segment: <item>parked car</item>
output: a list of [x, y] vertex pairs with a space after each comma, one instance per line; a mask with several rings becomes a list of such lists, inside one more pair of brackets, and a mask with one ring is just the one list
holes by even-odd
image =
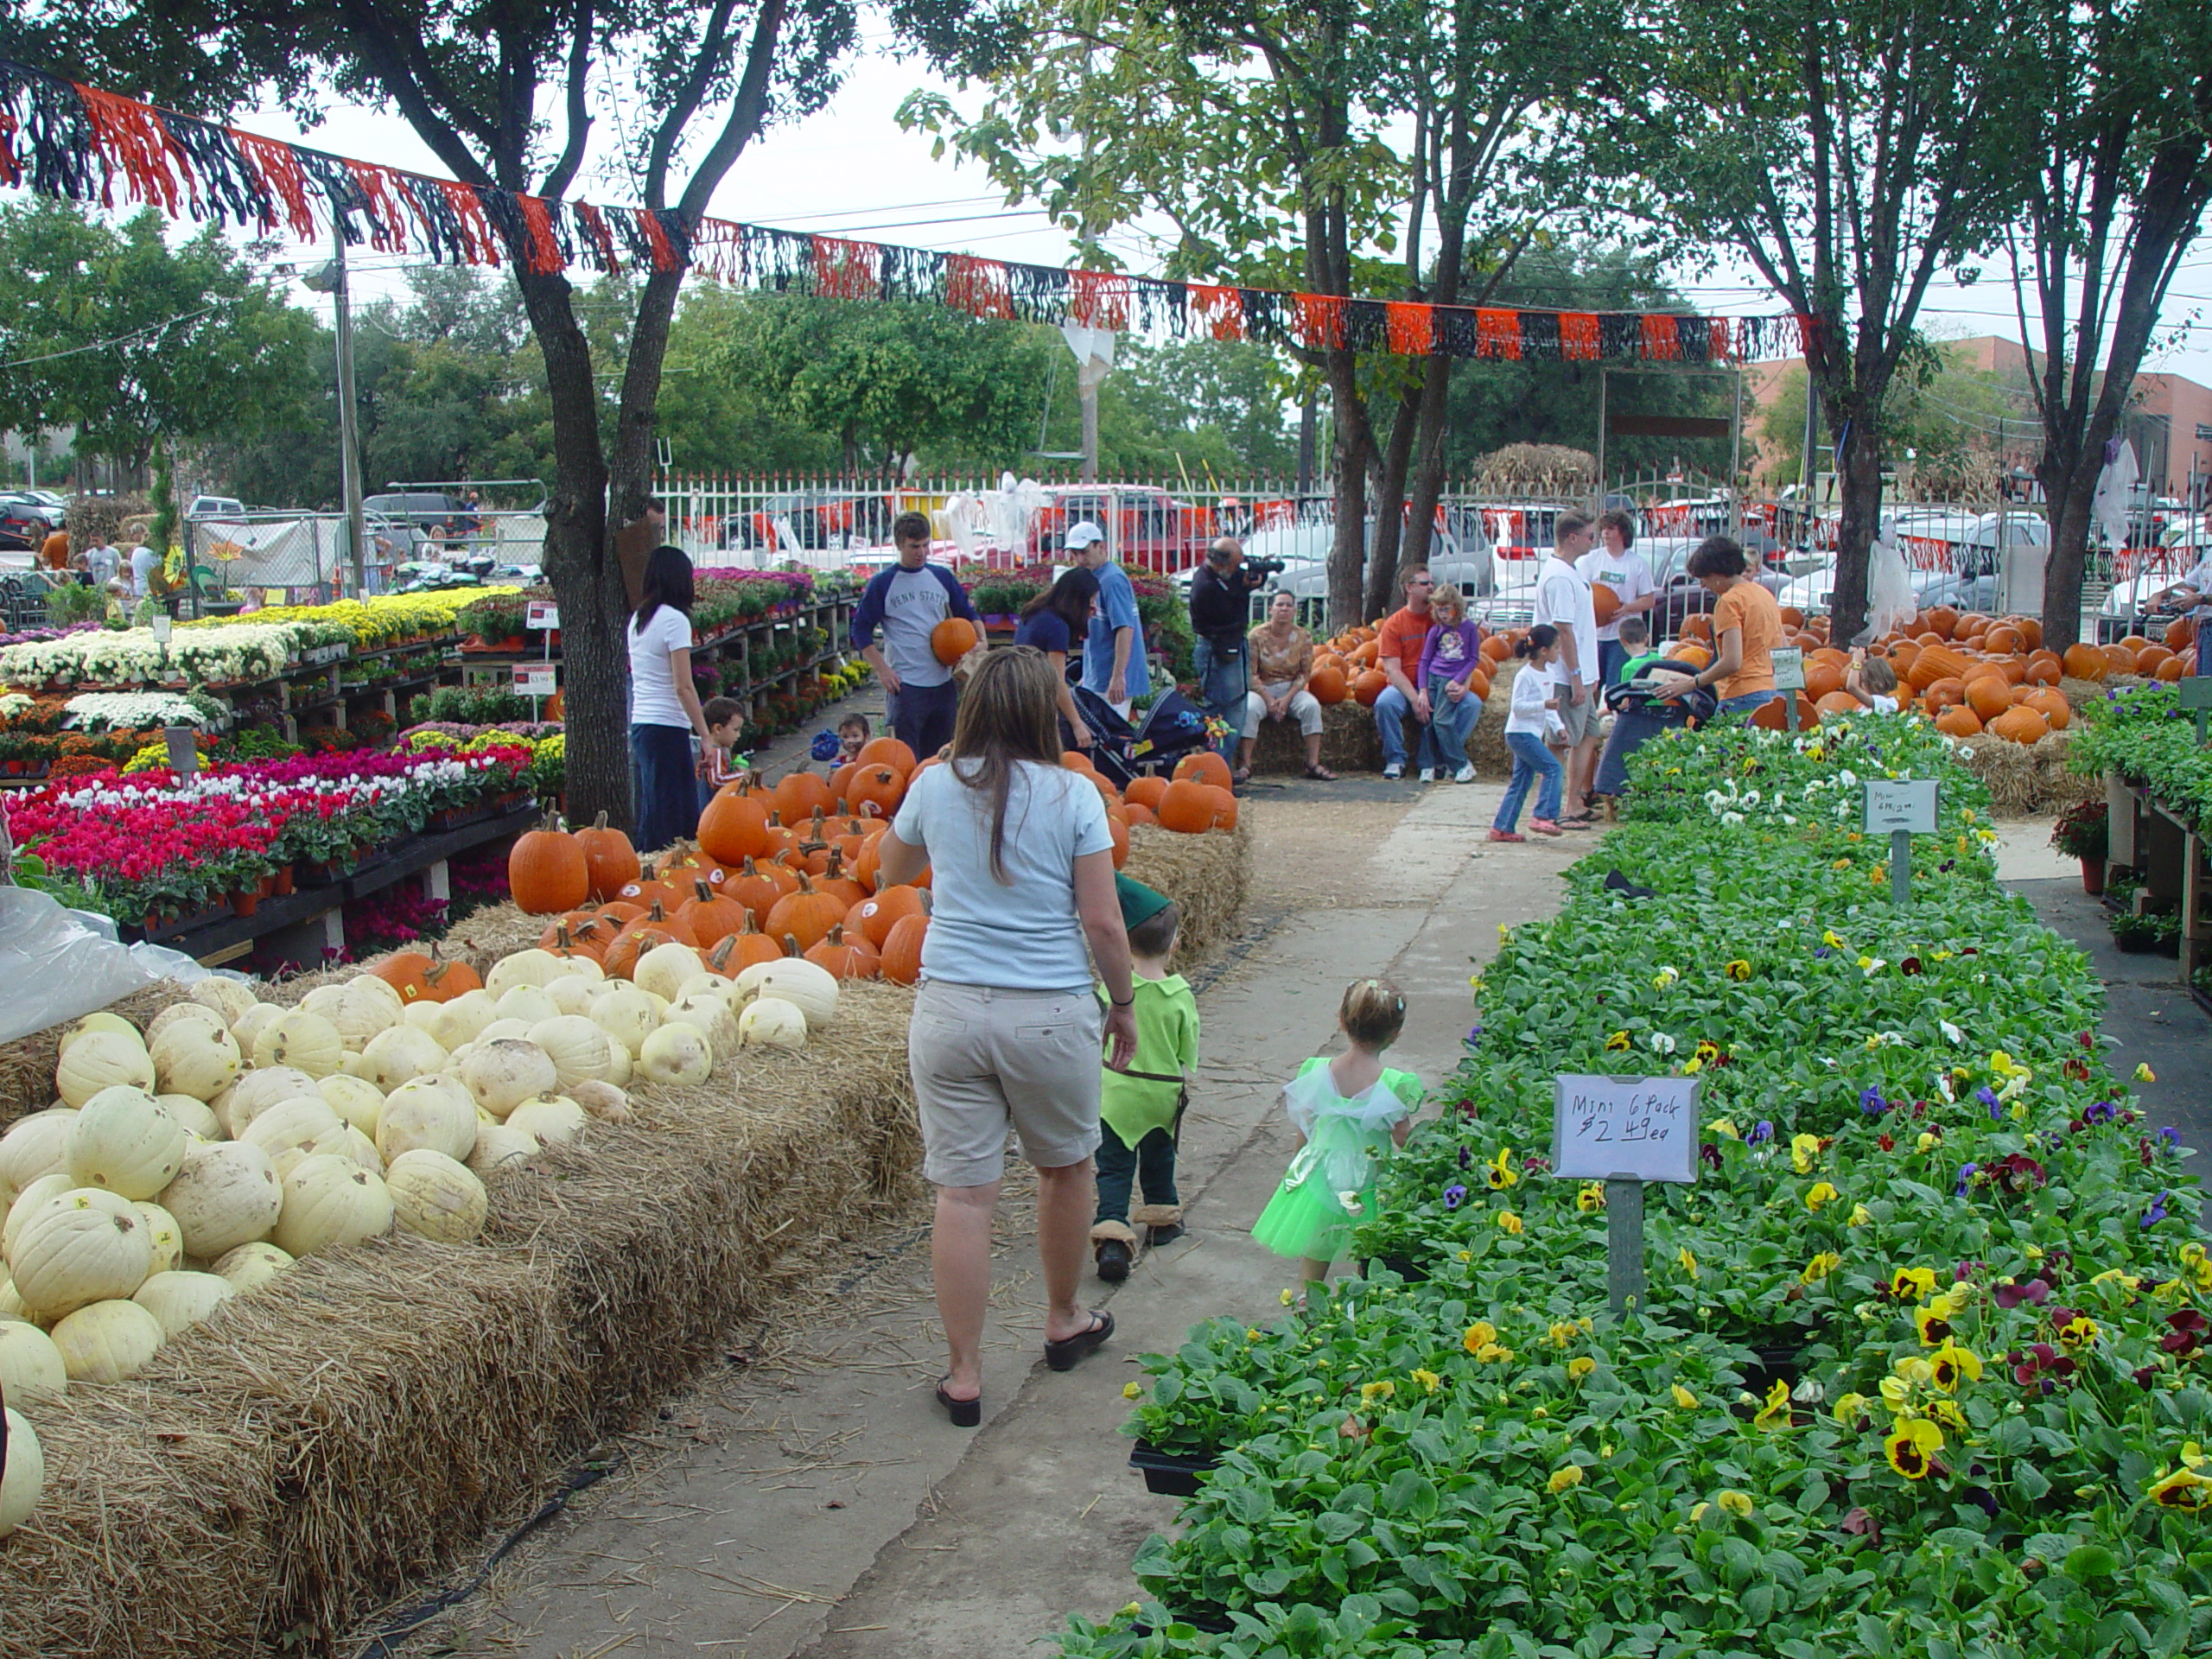
[[203, 494], [194, 497], [186, 510], [186, 518], [194, 520], [236, 520], [245, 518], [247, 510], [238, 499]]
[[442, 492], [395, 492], [367, 496], [363, 504], [365, 512], [413, 526], [427, 540], [457, 539], [474, 533], [480, 514], [460, 497]]
[[13, 550], [36, 550], [52, 531], [61, 527], [61, 512], [22, 493], [0, 493], [0, 548]]

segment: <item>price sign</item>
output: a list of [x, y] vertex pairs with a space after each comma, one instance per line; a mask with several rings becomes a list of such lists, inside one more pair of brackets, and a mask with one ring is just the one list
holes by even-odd
[[529, 630], [556, 630], [560, 626], [557, 605], [554, 601], [541, 600], [527, 601], [525, 624]]
[[553, 696], [556, 689], [556, 665], [550, 663], [516, 664], [512, 671], [514, 692], [518, 695], [537, 698], [546, 698]]
[[1802, 691], [1805, 686], [1802, 648], [1777, 647], [1770, 652], [1777, 690], [1787, 692]]
[[1689, 1077], [1562, 1074], [1556, 1078], [1553, 1170], [1566, 1179], [1694, 1183], [1696, 1178], [1698, 1080]]
[[157, 614], [150, 620], [149, 627], [153, 638], [156, 643], [165, 645], [170, 642], [173, 631], [173, 619], [165, 614]]
[[1937, 830], [1938, 782], [1931, 778], [1894, 780], [1868, 780], [1866, 786], [1864, 829], [1866, 834], [1930, 834]]

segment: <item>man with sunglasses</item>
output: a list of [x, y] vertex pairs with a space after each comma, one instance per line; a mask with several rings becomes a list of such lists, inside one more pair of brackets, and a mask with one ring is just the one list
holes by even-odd
[[1395, 780], [1402, 778], [1407, 755], [1403, 721], [1409, 714], [1425, 726], [1432, 716], [1427, 695], [1416, 679], [1423, 646], [1433, 621], [1430, 596], [1435, 584], [1427, 566], [1414, 565], [1401, 574], [1406, 603], [1381, 624], [1376, 663], [1389, 681], [1373, 705], [1382, 751], [1384, 779]]

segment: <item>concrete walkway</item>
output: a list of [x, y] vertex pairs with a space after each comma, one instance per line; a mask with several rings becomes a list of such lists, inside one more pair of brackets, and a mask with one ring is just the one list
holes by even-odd
[[633, 1462], [516, 1555], [482, 1593], [416, 1634], [407, 1652], [752, 1658], [1017, 1655], [1074, 1611], [1098, 1617], [1133, 1599], [1132, 1555], [1147, 1534], [1173, 1523], [1175, 1500], [1150, 1497], [1128, 1467], [1123, 1389], [1139, 1352], [1173, 1349], [1193, 1321], [1219, 1313], [1253, 1322], [1275, 1318], [1294, 1274], [1248, 1236], [1292, 1149], [1276, 1094], [1303, 1057], [1331, 1048], [1335, 1007], [1346, 982], [1371, 974], [1396, 978], [1411, 1005], [1395, 1061], [1440, 1084], [1456, 1067], [1471, 1016], [1468, 975], [1497, 948], [1499, 927], [1554, 911], [1559, 876], [1593, 837], [1492, 847], [1483, 839], [1501, 791], [1497, 785], [1409, 786], [1352, 780], [1255, 791], [1250, 804], [1260, 866], [1249, 935], [1201, 984], [1205, 1065], [1184, 1132], [1181, 1172], [1192, 1231], [1113, 1288], [1089, 1281], [1119, 1326], [1110, 1345], [1068, 1375], [1046, 1370], [1027, 1192], [1012, 1190], [1003, 1213], [981, 1431], [951, 1429], [931, 1397], [943, 1352], [929, 1291], [925, 1221], [847, 1268], [820, 1303], [738, 1341], [737, 1363], [664, 1411], [657, 1431], [627, 1438]]

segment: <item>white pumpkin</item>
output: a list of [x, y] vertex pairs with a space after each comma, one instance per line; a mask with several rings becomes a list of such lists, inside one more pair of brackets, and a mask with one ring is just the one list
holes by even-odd
[[78, 1185], [65, 1168], [40, 1177], [19, 1193], [7, 1211], [4, 1225], [0, 1225], [0, 1255], [12, 1255], [16, 1236], [28, 1218], [49, 1199], [73, 1190]]
[[234, 1248], [212, 1263], [212, 1272], [231, 1283], [240, 1294], [250, 1294], [271, 1282], [293, 1263], [294, 1257], [273, 1243], [257, 1240]]
[[665, 1086], [697, 1087], [708, 1082], [713, 1071], [713, 1051], [707, 1037], [697, 1027], [673, 1020], [657, 1030], [645, 1041], [638, 1060], [638, 1069], [648, 1081]]
[[346, 989], [351, 994], [382, 1008], [391, 1021], [398, 1021], [404, 1015], [406, 1001], [396, 987], [375, 974], [364, 972], [346, 982]]
[[146, 1224], [130, 1201], [105, 1190], [76, 1188], [42, 1201], [19, 1225], [9, 1265], [16, 1295], [41, 1319], [56, 1319], [92, 1302], [129, 1296], [147, 1276], [152, 1254]]
[[430, 1034], [450, 1052], [478, 1039], [486, 1027], [497, 1018], [495, 1001], [484, 989], [473, 989], [437, 1006], [442, 1012], [439, 1020], [429, 1027]]
[[286, 1011], [282, 1006], [264, 1002], [257, 1002], [232, 1021], [231, 1029], [243, 1052], [251, 1056], [261, 1033]]
[[127, 1034], [104, 1029], [87, 1033], [72, 1044], [60, 1056], [56, 1072], [57, 1091], [64, 1106], [79, 1108], [104, 1089], [124, 1085], [153, 1093], [156, 1081], [153, 1062], [135, 1033]]
[[516, 952], [494, 963], [484, 977], [484, 990], [495, 1001], [518, 985], [542, 987], [569, 971], [569, 961], [540, 949], [532, 948]]
[[611, 1064], [606, 1081], [618, 1087], [626, 1087], [631, 1083], [634, 1071], [634, 1059], [629, 1049], [621, 1043], [610, 1039], [609, 1046]]
[[153, 1037], [149, 1046], [160, 1092], [186, 1095], [208, 1102], [232, 1086], [243, 1069], [243, 1058], [232, 1034], [215, 1022], [213, 1013], [195, 1004], [181, 1004], [180, 1007], [195, 1010], [204, 1017], [179, 1020]]
[[321, 1079], [315, 1086], [322, 1100], [346, 1122], [372, 1138], [386, 1092], [366, 1079], [343, 1074]]
[[13, 1124], [0, 1139], [0, 1207], [10, 1206], [30, 1184], [46, 1175], [66, 1170], [73, 1126], [78, 1114], [74, 1108], [51, 1108], [28, 1115]]
[[64, 1053], [84, 1036], [100, 1032], [112, 1033], [143, 1040], [137, 1028], [120, 1016], [103, 1010], [85, 1016], [67, 1027], [58, 1046], [57, 1054]]
[[228, 1024], [218, 1011], [205, 1004], [188, 1000], [169, 1005], [156, 1014], [148, 1024], [143, 1033], [143, 1041], [151, 1053], [156, 1039], [181, 1021], [193, 1020], [228, 1032]]
[[425, 1147], [463, 1160], [473, 1147], [477, 1129], [477, 1108], [467, 1090], [448, 1078], [418, 1078], [403, 1085], [387, 1096], [377, 1126], [376, 1146], [386, 1166], [405, 1151]]
[[319, 987], [301, 1001], [298, 1010], [326, 1019], [338, 1033], [344, 1048], [358, 1052], [383, 1030], [399, 1020], [400, 1010], [355, 988], [354, 982]]
[[346, 1124], [319, 1097], [289, 1100], [259, 1115], [238, 1138], [242, 1142], [257, 1147], [268, 1154], [281, 1179], [301, 1158], [322, 1154], [346, 1154]]
[[30, 1324], [14, 1320], [0, 1320], [0, 1396], [16, 1401], [60, 1398], [66, 1395], [67, 1375], [61, 1356], [48, 1335]]
[[792, 1049], [803, 1048], [807, 1041], [808, 1026], [804, 1014], [797, 1005], [779, 996], [757, 996], [745, 1006], [738, 1022], [742, 1042], [747, 1045]]
[[839, 995], [838, 982], [824, 969], [801, 957], [784, 957], [772, 962], [753, 964], [742, 970], [734, 982], [738, 992], [747, 1001], [764, 995], [778, 998], [796, 1007], [805, 1019], [810, 1031], [820, 1031], [834, 1015]]
[[3, 1467], [0, 1465], [0, 1540], [15, 1532], [35, 1510], [41, 1496], [44, 1480], [44, 1463], [40, 1442], [29, 1422], [13, 1408], [4, 1408], [7, 1453]]
[[602, 1122], [629, 1122], [633, 1116], [626, 1094], [621, 1088], [604, 1081], [588, 1080], [572, 1086], [567, 1092], [592, 1117]]
[[613, 1041], [623, 1046], [634, 1060], [641, 1053], [645, 1039], [658, 1028], [658, 1018], [648, 995], [633, 986], [611, 981], [611, 987], [593, 1002], [589, 1016]]
[[257, 1002], [251, 985], [219, 974], [211, 974], [192, 983], [186, 995], [193, 1001], [213, 1009], [221, 1018], [227, 1029]]
[[0, 1274], [0, 1320], [35, 1323], [37, 1316], [16, 1294], [11, 1279]]
[[207, 1272], [170, 1271], [154, 1274], [140, 1286], [131, 1300], [154, 1315], [162, 1326], [165, 1338], [173, 1338], [210, 1317], [221, 1305], [237, 1294], [237, 1287], [220, 1276]]
[[519, 1129], [543, 1143], [563, 1144], [572, 1141], [582, 1129], [588, 1119], [582, 1108], [566, 1097], [546, 1096], [518, 1104], [508, 1116], [505, 1127]]
[[510, 1123], [493, 1122], [480, 1127], [476, 1142], [466, 1166], [480, 1179], [488, 1179], [496, 1169], [511, 1161], [524, 1160], [538, 1152], [542, 1145], [537, 1136]]
[[536, 1043], [525, 1040], [500, 1039], [481, 1042], [461, 1067], [461, 1079], [477, 1105], [501, 1120], [517, 1105], [525, 1100], [556, 1090], [560, 1077], [554, 1062]]
[[92, 1302], [59, 1319], [50, 1333], [70, 1380], [115, 1383], [137, 1374], [156, 1355], [166, 1338], [159, 1319], [149, 1311], [126, 1299], [111, 1299]]
[[543, 992], [561, 1015], [586, 1015], [605, 982], [570, 973], [543, 988]]
[[682, 999], [672, 1004], [665, 1023], [681, 1022], [696, 1027], [709, 1040], [713, 1062], [718, 1067], [726, 1065], [733, 1060], [741, 1042], [736, 1018], [721, 997], [710, 994], [701, 994]]
[[344, 1154], [370, 1171], [381, 1175], [385, 1166], [372, 1138], [353, 1125], [346, 1123], [344, 1133]]
[[346, 1046], [337, 1026], [320, 1014], [302, 1007], [289, 1010], [263, 1028], [253, 1044], [253, 1063], [257, 1069], [289, 1066], [315, 1079], [340, 1071]]
[[227, 1094], [211, 1103], [219, 1120], [232, 1137], [237, 1137], [261, 1113], [288, 1100], [321, 1098], [318, 1080], [296, 1068], [282, 1065], [256, 1069], [245, 1074]]
[[296, 1257], [356, 1244], [390, 1232], [393, 1218], [393, 1203], [382, 1179], [346, 1157], [325, 1154], [302, 1159], [284, 1179], [283, 1209], [273, 1236], [275, 1243]]
[[400, 1024], [429, 1034], [433, 1034], [442, 1017], [443, 1003], [426, 998], [418, 998], [404, 1005]]
[[665, 1018], [670, 1006], [670, 999], [653, 991], [644, 991], [643, 994], [652, 1007], [657, 1021]]
[[404, 1153], [388, 1167], [385, 1179], [398, 1226], [435, 1242], [458, 1244], [471, 1242], [480, 1235], [487, 1216], [488, 1199], [483, 1181], [464, 1164], [427, 1148]]
[[638, 960], [632, 976], [639, 989], [673, 1001], [685, 982], [705, 971], [705, 962], [696, 948], [672, 941], [649, 950]]
[[474, 1050], [480, 1049], [493, 1042], [526, 1040], [532, 1022], [527, 1022], [518, 1017], [502, 1017], [487, 1025], [474, 1044], [469, 1046]]
[[189, 1095], [165, 1093], [155, 1096], [157, 1104], [183, 1128], [188, 1135], [201, 1140], [224, 1139], [226, 1132], [213, 1108], [207, 1102]]
[[129, 1200], [151, 1199], [172, 1181], [181, 1166], [188, 1139], [186, 1130], [147, 1093], [135, 1088], [118, 1087], [103, 1090], [84, 1104], [72, 1132], [68, 1167], [75, 1185], [112, 1192]]
[[180, 1264], [183, 1252], [181, 1228], [174, 1217], [160, 1205], [149, 1201], [137, 1201], [134, 1205], [146, 1223], [149, 1248], [149, 1277], [174, 1269]]
[[191, 1147], [177, 1177], [156, 1200], [177, 1220], [186, 1255], [204, 1261], [213, 1260], [238, 1245], [266, 1236], [276, 1221], [283, 1202], [280, 1179], [271, 1159], [261, 1147], [233, 1141]]
[[370, 1069], [359, 1073], [385, 1093], [414, 1077], [438, 1073], [447, 1061], [447, 1051], [429, 1033], [402, 1023], [378, 1033], [362, 1052], [362, 1059]]
[[534, 985], [519, 985], [511, 988], [499, 999], [496, 1006], [499, 1021], [519, 1020], [527, 1027], [557, 1016], [561, 1010], [544, 989]]
[[578, 1082], [603, 1078], [613, 1065], [611, 1040], [595, 1022], [582, 1014], [562, 1014], [532, 1027], [528, 1039], [544, 1052], [555, 1066], [560, 1088], [564, 1091]]
[[709, 969], [693, 976], [680, 988], [674, 1001], [679, 1002], [692, 995], [705, 994], [728, 998], [734, 990], [732, 981]]

